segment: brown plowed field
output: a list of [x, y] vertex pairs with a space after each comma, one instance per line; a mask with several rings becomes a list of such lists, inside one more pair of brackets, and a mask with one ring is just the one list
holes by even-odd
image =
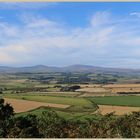
[[42, 106], [50, 107], [61, 108], [66, 108], [70, 106], [71, 105], [58, 104], [46, 103], [34, 101], [30, 101], [18, 99], [14, 99], [4, 98], [4, 99], [6, 103], [10, 103], [13, 107], [16, 114], [17, 113], [24, 112], [32, 110]]
[[134, 111], [140, 111], [140, 107], [130, 107], [120, 106], [116, 106], [102, 105], [98, 105], [99, 107], [100, 108], [96, 111], [104, 115], [108, 113], [115, 112], [114, 114], [117, 115], [122, 115], [130, 113]]

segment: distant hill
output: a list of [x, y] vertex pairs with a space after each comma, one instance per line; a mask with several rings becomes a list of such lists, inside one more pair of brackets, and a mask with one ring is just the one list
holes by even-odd
[[29, 67], [12, 67], [0, 66], [0, 73], [19, 73], [23, 72], [28, 73], [26, 72], [30, 73], [47, 72], [89, 72], [94, 73], [98, 72], [107, 73], [114, 73], [118, 74], [116, 73], [129, 74], [140, 74], [140, 70], [139, 69], [137, 70], [131, 69], [115, 68], [111, 68], [101, 67], [86, 65], [82, 65], [76, 64], [78, 65], [74, 65], [63, 67], [54, 67], [42, 65], [38, 65]]

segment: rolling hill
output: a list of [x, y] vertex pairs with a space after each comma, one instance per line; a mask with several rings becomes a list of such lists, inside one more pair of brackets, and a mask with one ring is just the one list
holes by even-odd
[[86, 65], [82, 65], [76, 64], [78, 65], [74, 65], [62, 67], [54, 67], [42, 65], [38, 65], [29, 67], [14, 67], [0, 66], [0, 73], [38, 73], [42, 72], [40, 73], [47, 72], [81, 72], [86, 73], [84, 72], [98, 73], [96, 72], [104, 73], [125, 74], [138, 75], [136, 74], [140, 75], [140, 71], [139, 69], [135, 70], [137, 69], [131, 69], [115, 68], [111, 68], [101, 67]]

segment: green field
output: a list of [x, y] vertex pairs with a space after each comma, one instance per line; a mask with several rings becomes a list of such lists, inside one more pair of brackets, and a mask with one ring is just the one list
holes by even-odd
[[104, 105], [109, 105], [124, 106], [129, 106], [140, 107], [140, 96], [107, 96], [105, 97], [92, 97], [87, 99], [89, 99], [97, 104]]
[[19, 95], [13, 94], [9, 95], [11, 94], [3, 96], [5, 97], [19, 99], [29, 100], [42, 102], [51, 103], [61, 104], [74, 105], [92, 105], [92, 104], [89, 100], [81, 98], [71, 97], [57, 97], [44, 95], [40, 96], [42, 95]]
[[56, 96], [55, 98], [55, 96], [39, 95], [26, 95], [10, 94], [5, 94], [3, 97], [18, 99], [21, 99], [35, 101], [48, 103], [61, 104], [70, 105], [70, 107], [66, 109], [68, 110], [66, 111], [82, 112], [93, 112], [97, 109], [97, 105], [92, 102], [89, 100], [84, 98], [72, 97], [60, 97]]
[[88, 112], [87, 113], [83, 112], [72, 112], [65, 109], [51, 108], [44, 107], [40, 107], [40, 108], [35, 109], [27, 112], [21, 113], [16, 114], [17, 118], [19, 116], [21, 116], [29, 114], [34, 114], [38, 116], [39, 116], [43, 113], [41, 112], [47, 112], [45, 111], [51, 110], [55, 111], [58, 115], [59, 116], [68, 120], [76, 120], [85, 121], [91, 119], [97, 120], [102, 116], [100, 115], [94, 114], [94, 115]]
[[26, 112], [22, 113], [18, 113], [17, 116], [30, 114], [34, 114], [38, 116], [40, 116], [42, 112], [47, 111], [49, 109], [54, 110], [59, 116], [64, 118], [66, 119], [81, 120], [94, 119], [98, 119], [99, 115], [94, 115], [90, 114], [92, 113], [97, 109], [97, 105], [93, 103], [93, 102], [89, 100], [84, 98], [72, 97], [60, 97], [50, 96], [38, 94], [39, 95], [27, 94], [20, 95], [16, 94], [5, 94], [3, 97], [18, 99], [20, 99], [36, 101], [49, 103], [62, 104], [70, 105], [70, 107], [65, 109], [57, 108], [52, 108], [42, 107]]

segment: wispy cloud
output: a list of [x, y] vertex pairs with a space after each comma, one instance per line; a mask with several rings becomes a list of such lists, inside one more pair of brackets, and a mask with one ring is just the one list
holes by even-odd
[[97, 12], [92, 16], [91, 21], [91, 25], [96, 27], [97, 26], [103, 25], [107, 24], [111, 22], [110, 17], [111, 19], [110, 14], [111, 13], [104, 11], [103, 12], [99, 11], [100, 12]]
[[140, 12], [134, 12], [130, 13], [130, 16], [136, 16], [140, 18]]
[[[80, 27], [68, 28], [61, 23], [56, 21], [53, 21], [45, 17], [39, 15], [23, 16], [22, 14], [22, 25], [9, 25], [9, 23], [4, 22], [0, 21], [0, 40], [1, 44], [0, 51], [0, 63], [5, 65], [9, 64], [20, 65], [33, 64], [37, 64], [42, 63], [48, 65], [64, 65], [78, 63], [83, 63], [96, 65], [109, 66], [126, 66], [133, 66], [132, 62], [136, 59], [138, 64], [140, 64], [140, 48], [139, 50], [140, 42], [140, 32], [133, 30], [132, 26], [135, 27], [135, 25], [125, 25], [125, 16], [123, 19], [123, 25], [119, 18], [114, 19], [112, 13], [104, 11], [103, 12], [99, 11], [101, 12], [94, 13], [89, 22], [88, 26], [84, 27]], [[129, 20], [134, 20], [130, 18]]]

